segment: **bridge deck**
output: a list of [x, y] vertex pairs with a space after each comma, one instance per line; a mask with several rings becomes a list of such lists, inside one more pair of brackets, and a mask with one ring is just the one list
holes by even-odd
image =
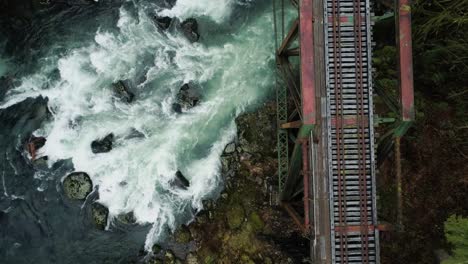
[[[323, 57], [324, 62], [316, 58], [314, 63], [324, 63], [325, 67], [321, 72], [315, 71], [313, 78], [324, 78], [325, 87], [317, 87], [316, 103], [320, 106], [322, 118], [317, 122], [323, 133], [318, 135], [323, 143], [311, 145], [319, 150], [312, 151], [328, 157], [313, 157], [316, 161], [311, 183], [313, 192], [323, 191], [319, 185], [327, 184], [328, 199], [326, 205], [318, 195], [314, 194], [314, 202], [311, 206], [311, 211], [315, 213], [314, 225], [318, 225], [313, 233], [315, 248], [314, 259], [320, 263], [379, 263], [379, 238], [377, 224], [375, 190], [373, 107], [372, 99], [371, 30], [369, 0], [323, 0], [318, 4], [311, 0], [300, 1], [301, 26], [312, 22], [312, 17], [303, 14], [309, 12], [316, 14], [318, 10], [309, 10], [310, 5], [320, 8], [323, 16], [314, 15], [315, 29], [323, 31], [323, 43], [316, 39], [314, 43], [317, 57]], [[301, 61], [306, 62], [302, 57], [308, 54], [310, 39], [304, 37], [304, 26], [301, 30]], [[322, 162], [327, 163], [327, 168], [319, 167]], [[323, 233], [326, 226], [329, 233]], [[323, 215], [325, 211], [330, 215]], [[329, 221], [328, 225], [322, 221]]]
[[329, 114], [328, 131], [329, 179], [331, 221], [332, 263], [378, 263], [378, 231], [374, 228], [377, 224], [375, 200], [374, 141], [371, 66], [371, 29], [369, 7], [369, 0], [327, 0], [324, 10], [325, 14], [325, 45], [327, 72], [327, 109]]

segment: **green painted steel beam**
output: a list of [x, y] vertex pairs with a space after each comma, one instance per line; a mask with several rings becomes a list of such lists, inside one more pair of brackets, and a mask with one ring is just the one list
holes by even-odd
[[302, 158], [302, 149], [301, 145], [303, 140], [308, 140], [314, 128], [314, 125], [302, 125], [297, 135], [297, 139], [294, 146], [292, 153], [290, 157], [289, 171], [285, 180], [284, 186], [282, 188], [280, 197], [281, 201], [287, 201], [291, 199], [297, 190], [298, 186], [300, 187], [301, 176]]
[[411, 121], [405, 121], [401, 120], [398, 125], [394, 130], [394, 137], [402, 137], [408, 130], [412, 125], [414, 123]]

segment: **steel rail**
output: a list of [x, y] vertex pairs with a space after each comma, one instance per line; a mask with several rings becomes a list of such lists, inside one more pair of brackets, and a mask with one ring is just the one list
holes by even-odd
[[360, 206], [360, 218], [361, 228], [360, 237], [362, 249], [361, 250], [362, 263], [366, 264], [369, 263], [369, 248], [368, 225], [367, 196], [366, 161], [365, 128], [363, 80], [362, 49], [362, 37], [361, 22], [360, 0], [354, 0], [354, 4], [353, 8], [354, 14], [354, 28], [355, 46], [356, 68], [355, 66], [356, 74], [356, 90], [358, 101], [358, 115], [357, 119], [358, 123], [357, 125], [358, 129], [358, 152], [359, 184]]
[[[347, 213], [346, 204], [346, 180], [341, 167], [343, 165], [344, 161], [342, 154], [344, 154], [344, 144], [342, 144], [343, 138], [343, 106], [341, 86], [341, 74], [339, 74], [342, 66], [341, 51], [341, 31], [340, 10], [340, 4], [339, 0], [332, 0], [332, 17], [333, 39], [334, 48], [333, 46], [334, 70], [335, 71], [334, 78], [334, 89], [336, 110], [335, 115], [336, 143], [337, 141], [337, 158], [338, 194], [338, 208], [339, 224], [341, 227], [346, 225], [346, 211]], [[348, 256], [347, 233], [345, 232], [339, 232], [340, 246], [340, 251], [341, 263], [347, 263]]]

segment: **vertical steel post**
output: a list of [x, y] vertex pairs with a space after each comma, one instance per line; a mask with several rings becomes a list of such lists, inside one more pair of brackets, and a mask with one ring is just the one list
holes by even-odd
[[[303, 179], [304, 191], [303, 189], [304, 195], [303, 197], [304, 201], [304, 225], [306, 232], [309, 232], [310, 228], [310, 224], [309, 199], [309, 188], [310, 190], [309, 181], [310, 173], [309, 158], [309, 140], [304, 140], [302, 143], [302, 149], [303, 171]], [[311, 142], [310, 142], [311, 145], [313, 143]]]
[[399, 78], [400, 86], [400, 91], [401, 113], [403, 122], [410, 122], [414, 120], [414, 99], [413, 76], [412, 42], [411, 19], [411, 11], [410, 0], [397, 0], [397, 11], [398, 15], [397, 26], [397, 35], [399, 58], [399, 70], [400, 74]]

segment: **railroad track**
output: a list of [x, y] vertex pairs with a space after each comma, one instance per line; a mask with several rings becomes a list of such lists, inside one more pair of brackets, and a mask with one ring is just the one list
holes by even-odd
[[379, 263], [379, 252], [376, 210], [375, 190], [374, 145], [371, 63], [371, 29], [369, 0], [326, 0], [324, 9], [325, 25], [325, 49], [327, 92], [327, 109], [329, 114], [328, 127], [329, 178], [330, 186], [330, 204], [332, 263]]

